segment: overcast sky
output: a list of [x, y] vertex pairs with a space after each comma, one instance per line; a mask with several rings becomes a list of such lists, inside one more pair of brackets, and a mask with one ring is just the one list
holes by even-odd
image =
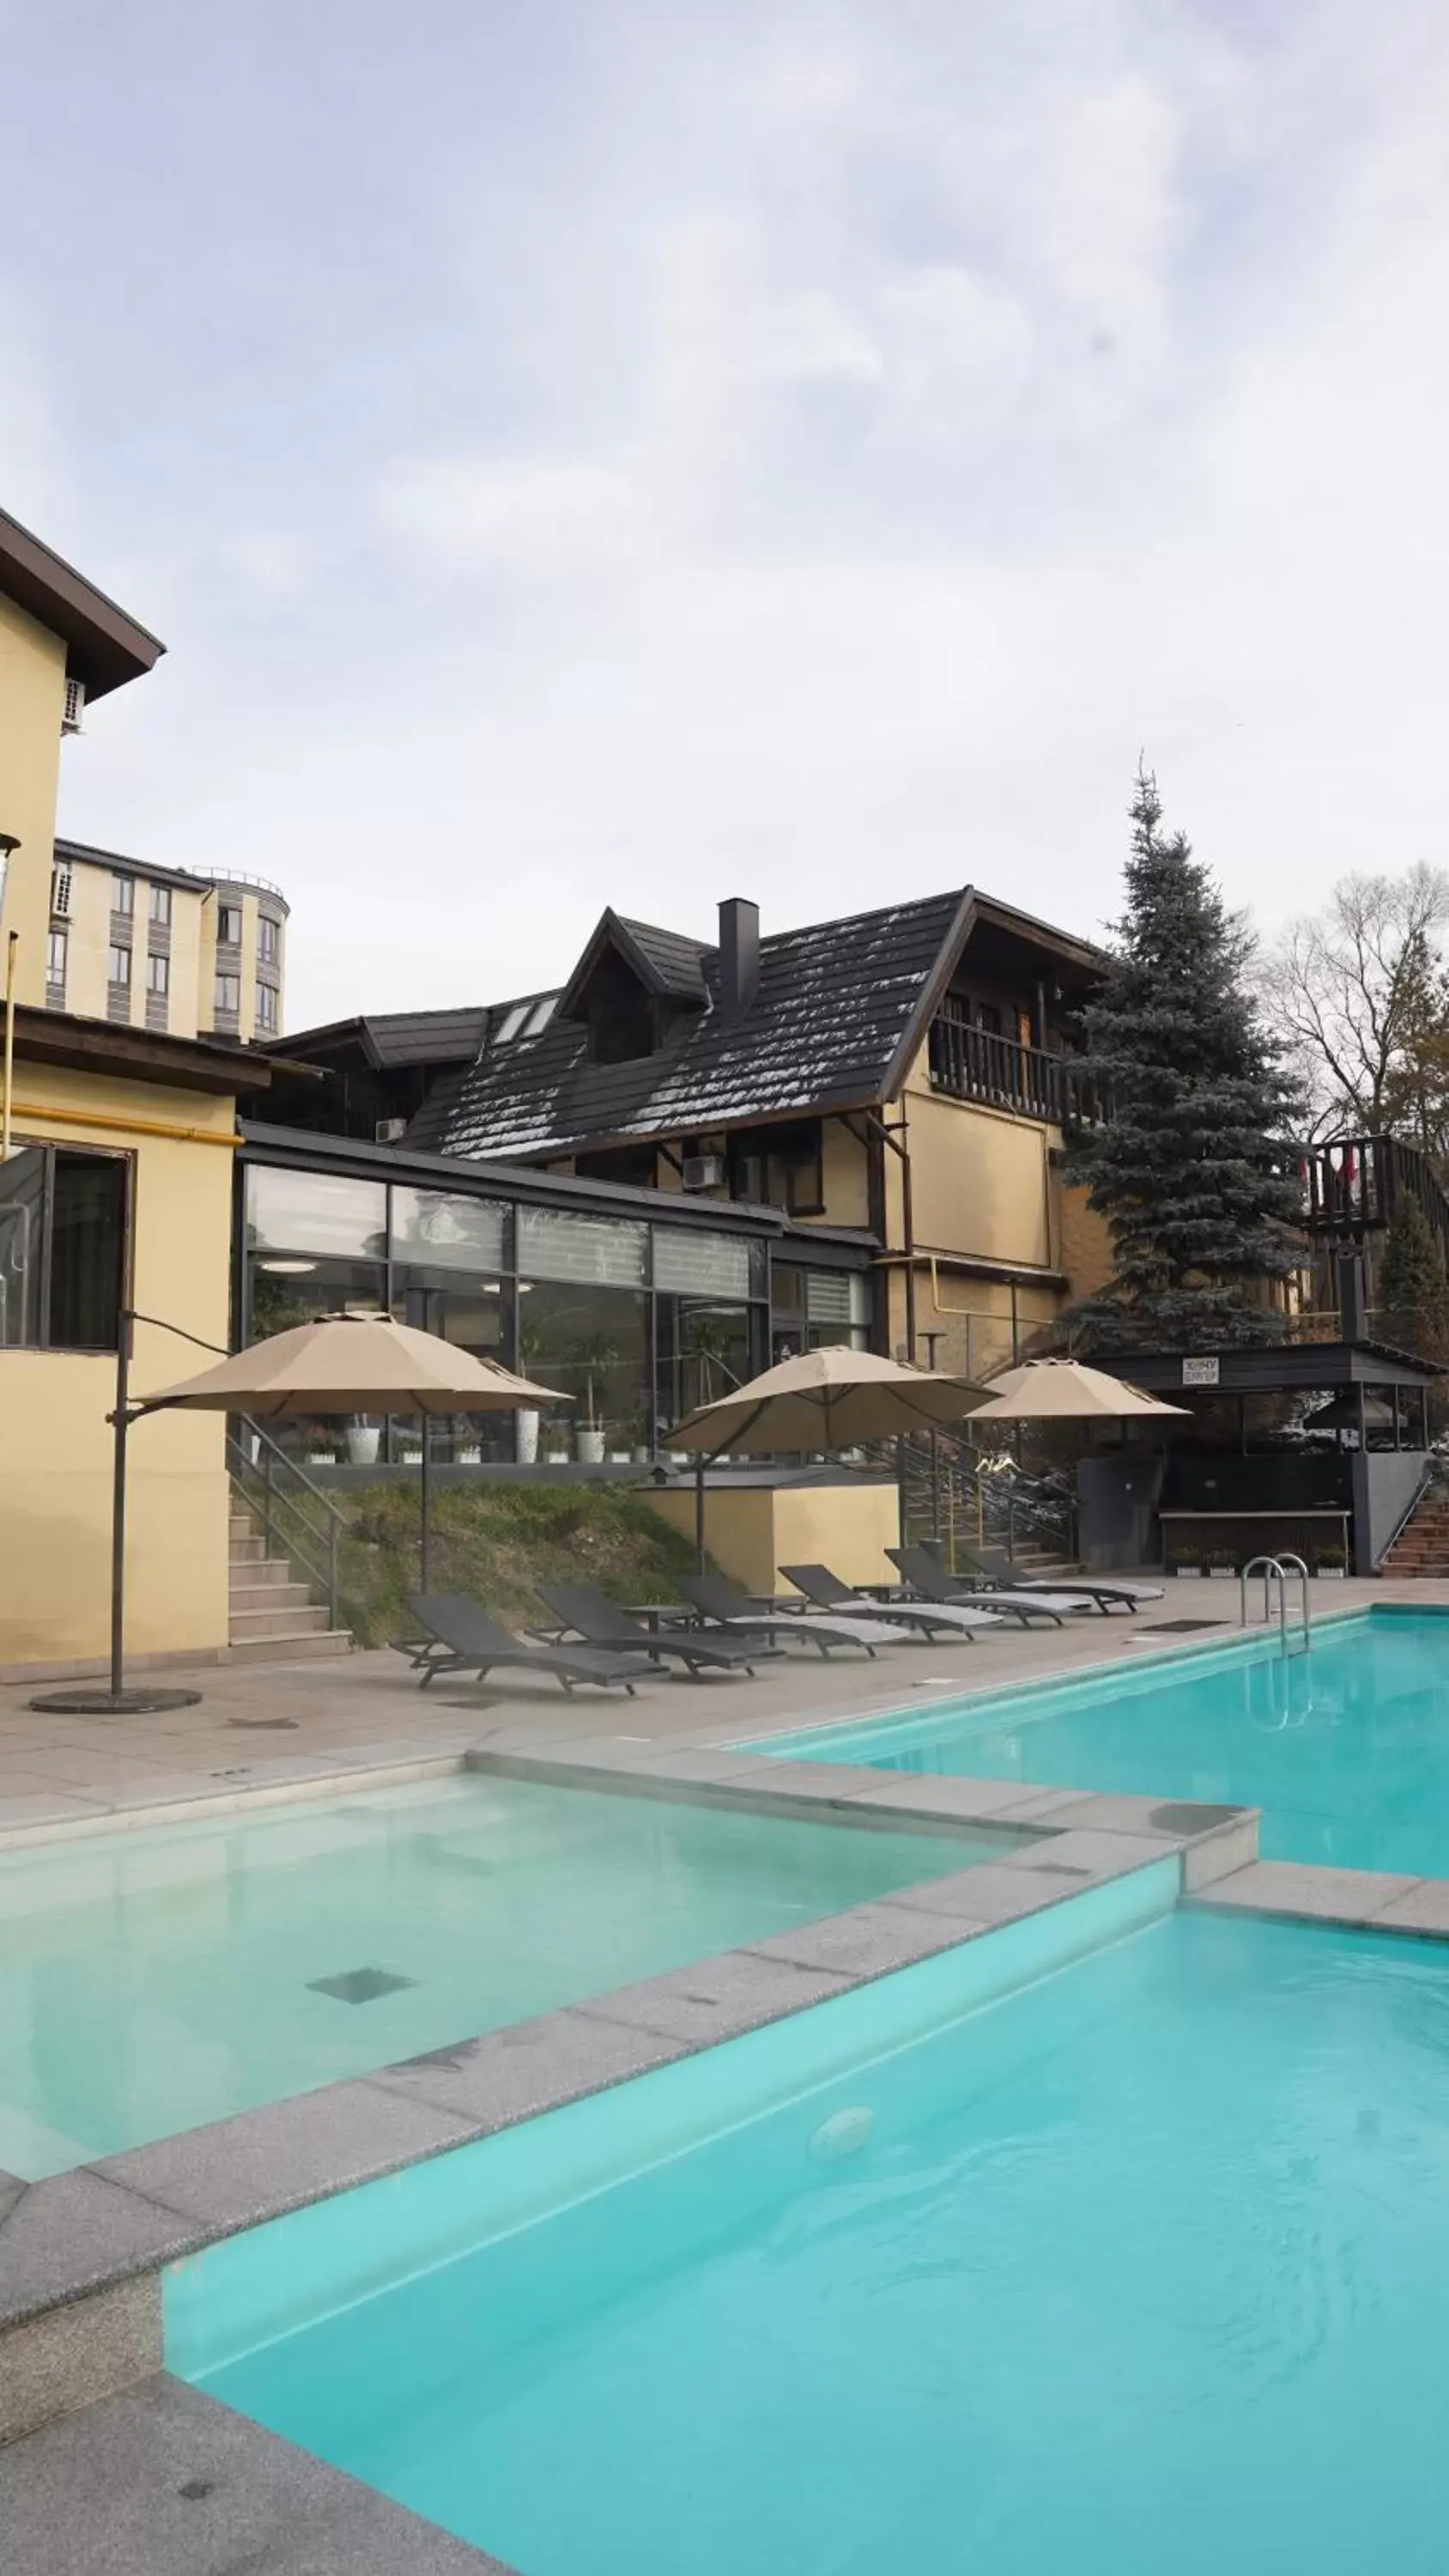
[[0, 267], [0, 500], [167, 640], [158, 673], [99, 705], [64, 761], [62, 829], [145, 857], [272, 875], [293, 901], [289, 1017], [495, 998], [560, 978], [602, 904], [707, 934], [721, 894], [755, 895], [769, 928], [968, 881], [1082, 931], [1111, 917], [1138, 748], [1230, 895], [1281, 917], [1347, 867], [1449, 859], [1442, 747], [1449, 520], [1449, 15], [1424, 0], [603, 0], [71, 0], [0, 7], [5, 119]]

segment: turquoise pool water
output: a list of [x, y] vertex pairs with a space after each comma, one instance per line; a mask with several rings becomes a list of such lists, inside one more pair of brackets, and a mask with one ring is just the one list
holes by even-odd
[[563, 2005], [966, 1865], [1001, 1848], [1000, 1837], [901, 1834], [471, 1775], [59, 1843], [0, 1854], [0, 2169], [30, 2180]]
[[907, 1771], [946, 1773], [1262, 1807], [1262, 1856], [1426, 1875], [1449, 1875], [1449, 1617], [1387, 1610], [1321, 1626], [1310, 1655], [1282, 1658], [1275, 1642], [1108, 1673], [1014, 1696], [937, 1705], [931, 1712], [772, 1740], [762, 1749]]
[[990, 2570], [990, 2576], [1155, 2576], [1312, 2569], [1315, 2576], [1438, 2576], [1448, 2495], [1440, 2367], [1449, 2278], [1449, 1961], [1435, 1944], [1173, 1913], [995, 2003], [964, 2011], [950, 1990], [1002, 1946], [1032, 1942], [1079, 1911], [1071, 1906], [454, 2156], [215, 2249], [167, 2284], [168, 2360], [215, 2394], [534, 2576], [874, 2576], [883, 2570]]

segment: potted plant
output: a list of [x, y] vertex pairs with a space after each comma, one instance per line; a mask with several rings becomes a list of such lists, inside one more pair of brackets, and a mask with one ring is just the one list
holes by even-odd
[[576, 1346], [574, 1360], [585, 1372], [585, 1404], [576, 1426], [576, 1455], [580, 1463], [597, 1464], [605, 1460], [606, 1424], [596, 1397], [596, 1379], [602, 1379], [618, 1360], [617, 1346], [605, 1335], [600, 1333], [585, 1337]]
[[1180, 1577], [1197, 1577], [1203, 1570], [1201, 1551], [1190, 1543], [1175, 1540], [1168, 1547], [1166, 1563], [1169, 1575]]
[[1346, 1579], [1347, 1569], [1345, 1556], [1340, 1548], [1326, 1547], [1315, 1550], [1312, 1569], [1315, 1578]]
[[1210, 1551], [1208, 1559], [1208, 1572], [1210, 1579], [1230, 1580], [1236, 1577], [1238, 1570], [1236, 1553], [1231, 1550], [1216, 1548]]
[[537, 1407], [522, 1407], [515, 1414], [516, 1430], [516, 1455], [518, 1464], [531, 1466], [537, 1462], [541, 1417]]
[[346, 1423], [345, 1440], [349, 1464], [369, 1467], [377, 1462], [381, 1437], [381, 1425], [359, 1416]]

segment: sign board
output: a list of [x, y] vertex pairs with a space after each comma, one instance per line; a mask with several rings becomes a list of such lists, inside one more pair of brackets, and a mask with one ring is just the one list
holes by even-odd
[[1217, 1356], [1203, 1357], [1185, 1357], [1182, 1362], [1182, 1386], [1187, 1387], [1216, 1387], [1220, 1381], [1220, 1362]]

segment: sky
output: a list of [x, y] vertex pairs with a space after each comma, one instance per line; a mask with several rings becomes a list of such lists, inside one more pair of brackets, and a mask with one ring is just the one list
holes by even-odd
[[185, 0], [0, 0], [6, 127], [0, 248], [0, 501], [167, 641], [157, 673], [98, 704], [63, 758], [62, 831], [170, 865], [260, 872], [291, 898], [288, 1021], [498, 998], [561, 981], [603, 905], [709, 937], [721, 896], [754, 896], [769, 930], [967, 882], [1089, 935], [1113, 919], [1138, 755], [1232, 899], [1277, 922], [1346, 871], [1449, 859], [1440, 741], [1449, 540], [1449, 14], [1407, 0], [527, 0], [252, 0], [230, 11]]

